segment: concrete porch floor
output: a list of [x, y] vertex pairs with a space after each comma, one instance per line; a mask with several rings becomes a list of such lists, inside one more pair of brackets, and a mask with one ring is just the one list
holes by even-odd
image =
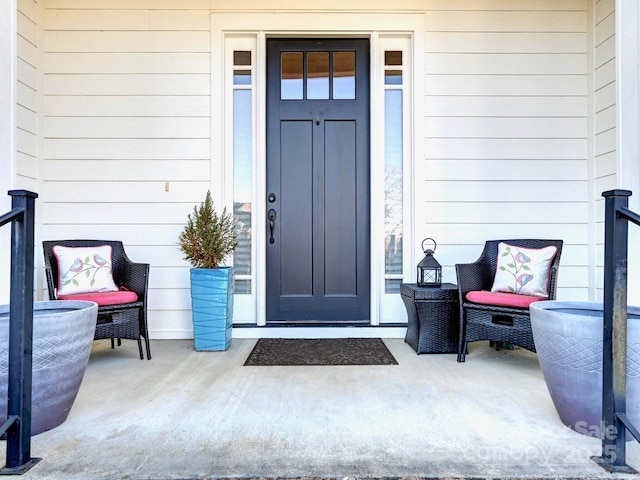
[[[466, 363], [458, 364], [454, 354], [417, 355], [402, 339], [384, 339], [399, 366], [275, 367], [243, 367], [243, 363], [257, 340], [235, 339], [227, 352], [194, 352], [192, 341], [152, 340], [152, 361], [139, 361], [135, 342], [129, 341], [112, 351], [106, 341], [96, 342], [78, 397], [65, 424], [32, 438], [32, 456], [44, 458], [20, 479], [201, 479], [227, 477], [335, 477], [522, 478], [638, 478], [630, 475], [606, 473], [589, 458], [600, 453], [600, 440], [574, 432], [560, 423], [539, 368], [536, 355], [522, 349], [494, 351], [485, 341], [472, 344]], [[640, 447], [634, 442], [627, 442], [627, 464], [640, 470]]]

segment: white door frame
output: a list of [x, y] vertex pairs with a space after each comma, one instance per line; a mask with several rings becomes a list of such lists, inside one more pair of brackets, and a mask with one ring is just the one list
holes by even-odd
[[[424, 154], [423, 137], [424, 109], [422, 95], [424, 91], [424, 65], [425, 13], [363, 13], [315, 12], [311, 13], [291, 12], [215, 12], [211, 16], [211, 187], [216, 202], [229, 208], [233, 206], [233, 171], [230, 158], [225, 157], [230, 136], [224, 118], [230, 101], [226, 94], [228, 87], [225, 83], [225, 39], [234, 36], [254, 37], [256, 41], [255, 71], [256, 75], [256, 103], [255, 120], [254, 203], [253, 239], [266, 239], [264, 216], [266, 205], [265, 179], [266, 175], [266, 59], [265, 50], [267, 37], [274, 36], [304, 37], [309, 36], [368, 37], [371, 41], [371, 166], [384, 164], [379, 143], [384, 136], [384, 103], [377, 96], [383, 89], [384, 65], [380, 65], [379, 45], [381, 39], [396, 36], [410, 37], [413, 46], [409, 60], [412, 67], [411, 83], [412, 97], [410, 118], [411, 122], [405, 174], [405, 184], [411, 199], [404, 216], [406, 245], [412, 245], [415, 220], [413, 205], [419, 202], [417, 185], [424, 176], [422, 169]], [[371, 326], [380, 325], [380, 300], [384, 294], [379, 277], [384, 271], [384, 251], [375, 246], [376, 239], [383, 238], [384, 221], [374, 212], [383, 210], [383, 200], [372, 187], [371, 210], [371, 277]], [[266, 274], [265, 248], [262, 241], [254, 241], [252, 251], [254, 255], [254, 286], [250, 310], [254, 311], [257, 326], [265, 326], [266, 304], [265, 290]], [[410, 281], [414, 272], [414, 248], [405, 248], [403, 264], [405, 281]], [[396, 294], [397, 308], [401, 308], [400, 296]], [[372, 184], [375, 174], [372, 166]]]

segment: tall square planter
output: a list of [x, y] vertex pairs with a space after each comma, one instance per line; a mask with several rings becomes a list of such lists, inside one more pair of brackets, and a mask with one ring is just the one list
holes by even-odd
[[215, 269], [208, 269], [192, 268], [190, 272], [193, 326], [194, 330], [194, 346], [197, 351], [218, 351], [227, 350], [231, 344], [232, 336], [233, 305], [234, 271], [233, 267], [222, 267]]

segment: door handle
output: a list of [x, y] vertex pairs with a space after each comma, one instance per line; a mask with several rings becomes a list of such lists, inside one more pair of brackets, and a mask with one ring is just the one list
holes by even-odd
[[272, 244], [274, 243], [274, 230], [276, 215], [277, 217], [276, 212], [274, 209], [270, 209], [268, 212], [269, 227], [270, 231], [270, 236], [269, 243]]

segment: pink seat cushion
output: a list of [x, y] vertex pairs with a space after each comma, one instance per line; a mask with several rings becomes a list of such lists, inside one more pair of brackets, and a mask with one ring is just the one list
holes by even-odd
[[518, 308], [528, 308], [531, 303], [548, 299], [548, 297], [531, 296], [525, 295], [502, 292], [491, 292], [482, 290], [484, 291], [471, 291], [466, 294], [466, 299], [471, 302], [482, 304]]
[[128, 290], [122, 290], [118, 291], [106, 292], [82, 293], [78, 294], [62, 295], [58, 297], [58, 300], [78, 300], [91, 301], [96, 303], [100, 306], [126, 304], [136, 302], [138, 298], [136, 293]]

